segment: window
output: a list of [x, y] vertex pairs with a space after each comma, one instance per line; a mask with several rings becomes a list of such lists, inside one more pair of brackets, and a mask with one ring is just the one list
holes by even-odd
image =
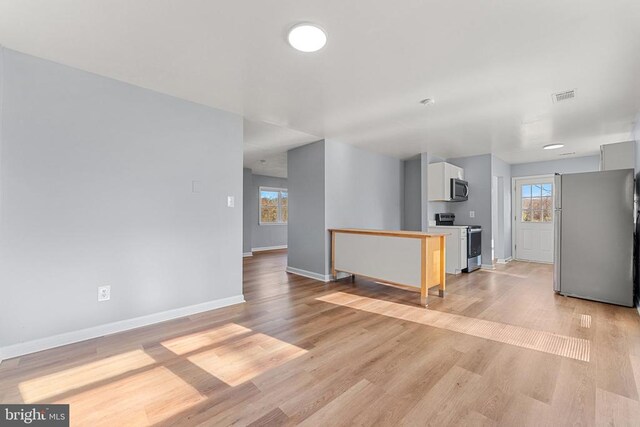
[[521, 186], [521, 201], [522, 205], [521, 209], [522, 215], [521, 222], [552, 222], [552, 211], [553, 207], [552, 196], [553, 185], [550, 183], [541, 183], [539, 184], [526, 184]]
[[288, 190], [279, 188], [260, 187], [259, 192], [260, 214], [259, 222], [261, 225], [268, 224], [286, 224], [288, 220]]

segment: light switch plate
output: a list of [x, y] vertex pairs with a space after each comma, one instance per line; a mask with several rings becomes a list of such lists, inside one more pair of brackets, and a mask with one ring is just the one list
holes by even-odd
[[234, 196], [228, 196], [227, 199], [227, 207], [231, 207], [230, 208], [234, 207], [235, 203]]
[[197, 180], [193, 180], [192, 183], [192, 192], [195, 193], [200, 193], [202, 189], [202, 185], [201, 181]]
[[470, 211], [469, 214], [470, 218], [475, 218], [475, 211]]

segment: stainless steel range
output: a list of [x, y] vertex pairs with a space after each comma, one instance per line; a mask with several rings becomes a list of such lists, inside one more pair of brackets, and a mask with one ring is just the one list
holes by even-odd
[[[482, 228], [478, 225], [463, 225], [468, 228], [467, 235], [467, 267], [461, 271], [466, 272], [471, 272], [480, 268], [482, 263], [481, 252], [481, 240]], [[458, 224], [454, 224], [455, 220], [455, 214], [451, 213], [437, 213], [435, 216], [437, 226], [461, 226]]]

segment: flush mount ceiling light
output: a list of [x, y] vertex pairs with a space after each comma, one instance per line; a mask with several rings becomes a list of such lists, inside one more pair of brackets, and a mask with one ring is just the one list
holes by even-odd
[[543, 149], [548, 150], [558, 149], [564, 147], [564, 144], [558, 143], [554, 143], [556, 144], [549, 144], [544, 146]]
[[314, 24], [308, 23], [298, 23], [289, 30], [288, 37], [288, 41], [291, 46], [296, 49], [303, 52], [314, 52], [323, 48], [327, 41], [327, 36], [323, 29]]

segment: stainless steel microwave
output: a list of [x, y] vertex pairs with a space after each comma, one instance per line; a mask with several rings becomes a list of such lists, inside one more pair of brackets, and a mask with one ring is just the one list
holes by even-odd
[[460, 179], [455, 178], [451, 178], [451, 201], [464, 201], [468, 200], [469, 189], [468, 186], [468, 182]]

